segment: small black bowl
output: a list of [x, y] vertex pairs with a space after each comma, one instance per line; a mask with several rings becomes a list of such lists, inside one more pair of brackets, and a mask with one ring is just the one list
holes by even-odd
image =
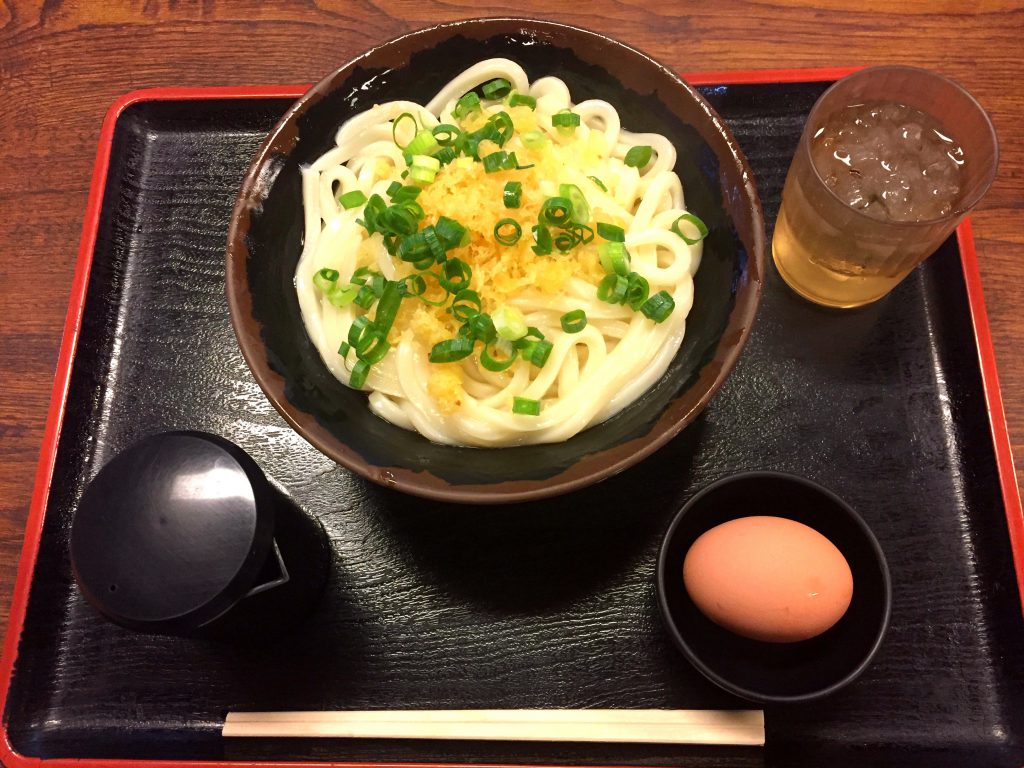
[[[758, 703], [793, 703], [810, 701], [832, 694], [858, 677], [867, 667], [880, 646], [889, 622], [891, 606], [891, 583], [885, 557], [874, 535], [856, 512], [832, 492], [809, 480], [777, 472], [749, 472], [729, 476], [702, 489], [684, 505], [669, 527], [659, 556], [657, 586], [662, 617], [677, 646], [694, 666], [711, 681], [733, 694]], [[851, 567], [854, 589], [851, 604], [843, 618], [822, 635], [796, 643], [769, 643], [746, 639], [719, 626], [703, 615], [690, 598], [683, 582], [683, 559], [698, 536], [723, 522], [751, 515], [767, 515], [792, 519], [815, 529], [837, 546]]]

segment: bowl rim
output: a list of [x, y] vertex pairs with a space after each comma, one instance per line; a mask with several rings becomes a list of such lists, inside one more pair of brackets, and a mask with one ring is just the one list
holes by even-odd
[[[709, 680], [725, 690], [750, 701], [763, 704], [790, 704], [810, 702], [829, 696], [856, 680], [868, 667], [879, 650], [889, 627], [892, 607], [892, 590], [891, 577], [885, 555], [874, 533], [856, 510], [832, 490], [817, 482], [795, 474], [772, 470], [749, 470], [726, 475], [700, 489], [676, 512], [665, 534], [660, 548], [656, 570], [656, 588], [659, 607], [663, 621], [677, 647], [694, 667]], [[773, 479], [796, 483], [817, 492], [832, 502], [852, 520], [868, 542], [881, 571], [884, 597], [883, 614], [871, 647], [854, 668], [838, 680], [822, 688], [802, 694], [786, 695], [771, 694], [747, 688], [731, 681], [709, 667], [687, 642], [684, 633], [674, 619], [668, 601], [666, 584], [668, 555], [675, 533], [688, 512], [706, 497], [735, 482], [752, 479]]]
[[[241, 352], [254, 379], [276, 410], [299, 435], [327, 457], [370, 481], [417, 496], [444, 502], [502, 504], [549, 498], [590, 486], [626, 470], [658, 450], [694, 420], [729, 377], [750, 336], [762, 296], [767, 257], [763, 207], [749, 163], [727, 124], [696, 89], [684, 81], [678, 74], [641, 51], [607, 34], [560, 22], [516, 16], [495, 16], [449, 21], [413, 30], [375, 45], [324, 76], [292, 104], [267, 135], [252, 159], [232, 208], [226, 248], [226, 292], [231, 322]], [[747, 253], [748, 265], [746, 302], [737, 301], [730, 313], [725, 331], [733, 331], [736, 340], [721, 357], [721, 365], [710, 385], [690, 409], [666, 425], [656, 422], [649, 433], [624, 445], [640, 442], [635, 449], [582, 474], [565, 477], [565, 473], [539, 480], [518, 481], [515, 489], [501, 484], [434, 485], [423, 480], [428, 471], [372, 464], [331, 434], [329, 439], [318, 438], [316, 416], [296, 414], [286, 395], [286, 379], [269, 365], [260, 334], [245, 329], [242, 317], [251, 315], [251, 295], [245, 277], [249, 252], [244, 240], [249, 229], [249, 210], [264, 182], [262, 175], [283, 134], [305, 110], [325, 96], [333, 86], [380, 51], [419, 38], [450, 31], [451, 37], [466, 29], [503, 32], [510, 23], [524, 30], [568, 33], [619, 49], [661, 72], [707, 116], [728, 149], [728, 157], [719, 157], [723, 164], [728, 160], [740, 176], [745, 197], [744, 209], [750, 213], [753, 242]]]

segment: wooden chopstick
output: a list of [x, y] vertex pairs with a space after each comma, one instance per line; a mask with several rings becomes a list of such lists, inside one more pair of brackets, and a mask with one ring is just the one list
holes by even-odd
[[231, 712], [226, 718], [222, 733], [226, 737], [303, 737], [540, 741], [565, 742], [615, 742], [626, 743], [764, 745], [764, 713], [760, 710], [596, 710], [406, 710], [306, 712]]

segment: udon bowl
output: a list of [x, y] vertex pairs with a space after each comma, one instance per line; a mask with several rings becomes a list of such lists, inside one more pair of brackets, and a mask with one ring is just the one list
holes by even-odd
[[[763, 213], [748, 164], [727, 127], [702, 96], [671, 71], [640, 52], [603, 35], [557, 23], [518, 19], [482, 19], [443, 24], [403, 36], [368, 51], [324, 78], [290, 108], [259, 149], [235, 202], [227, 248], [227, 294], [233, 326], [242, 352], [260, 388], [292, 427], [325, 455], [369, 480], [423, 497], [466, 503], [500, 503], [542, 498], [582, 488], [624, 470], [658, 449], [695, 419], [728, 377], [750, 332], [760, 298], [765, 260]], [[300, 171], [333, 145], [335, 131], [346, 119], [381, 102], [403, 98], [425, 104], [452, 77], [479, 60], [499, 56], [516, 60], [532, 79], [552, 74], [566, 81], [575, 102], [598, 97], [615, 105], [627, 130], [662, 133], [674, 142], [688, 209], [703, 219], [709, 228], [683, 344], [665, 374], [644, 396], [611, 418], [561, 443], [507, 448], [468, 448], [435, 444], [420, 435], [388, 423], [371, 412], [364, 393], [347, 388], [331, 375], [305, 331], [292, 278], [302, 249], [303, 219]]]

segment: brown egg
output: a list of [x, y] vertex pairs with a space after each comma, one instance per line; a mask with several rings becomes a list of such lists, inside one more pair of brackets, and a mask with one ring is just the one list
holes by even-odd
[[767, 516], [753, 516], [735, 519], [708, 530], [693, 543], [684, 560], [683, 577], [688, 594], [700, 610], [715, 623], [745, 637], [768, 642], [792, 642], [809, 639], [829, 629], [844, 615], [850, 604], [853, 591], [852, 573], [846, 560], [833, 543], [812, 528], [789, 519]]

